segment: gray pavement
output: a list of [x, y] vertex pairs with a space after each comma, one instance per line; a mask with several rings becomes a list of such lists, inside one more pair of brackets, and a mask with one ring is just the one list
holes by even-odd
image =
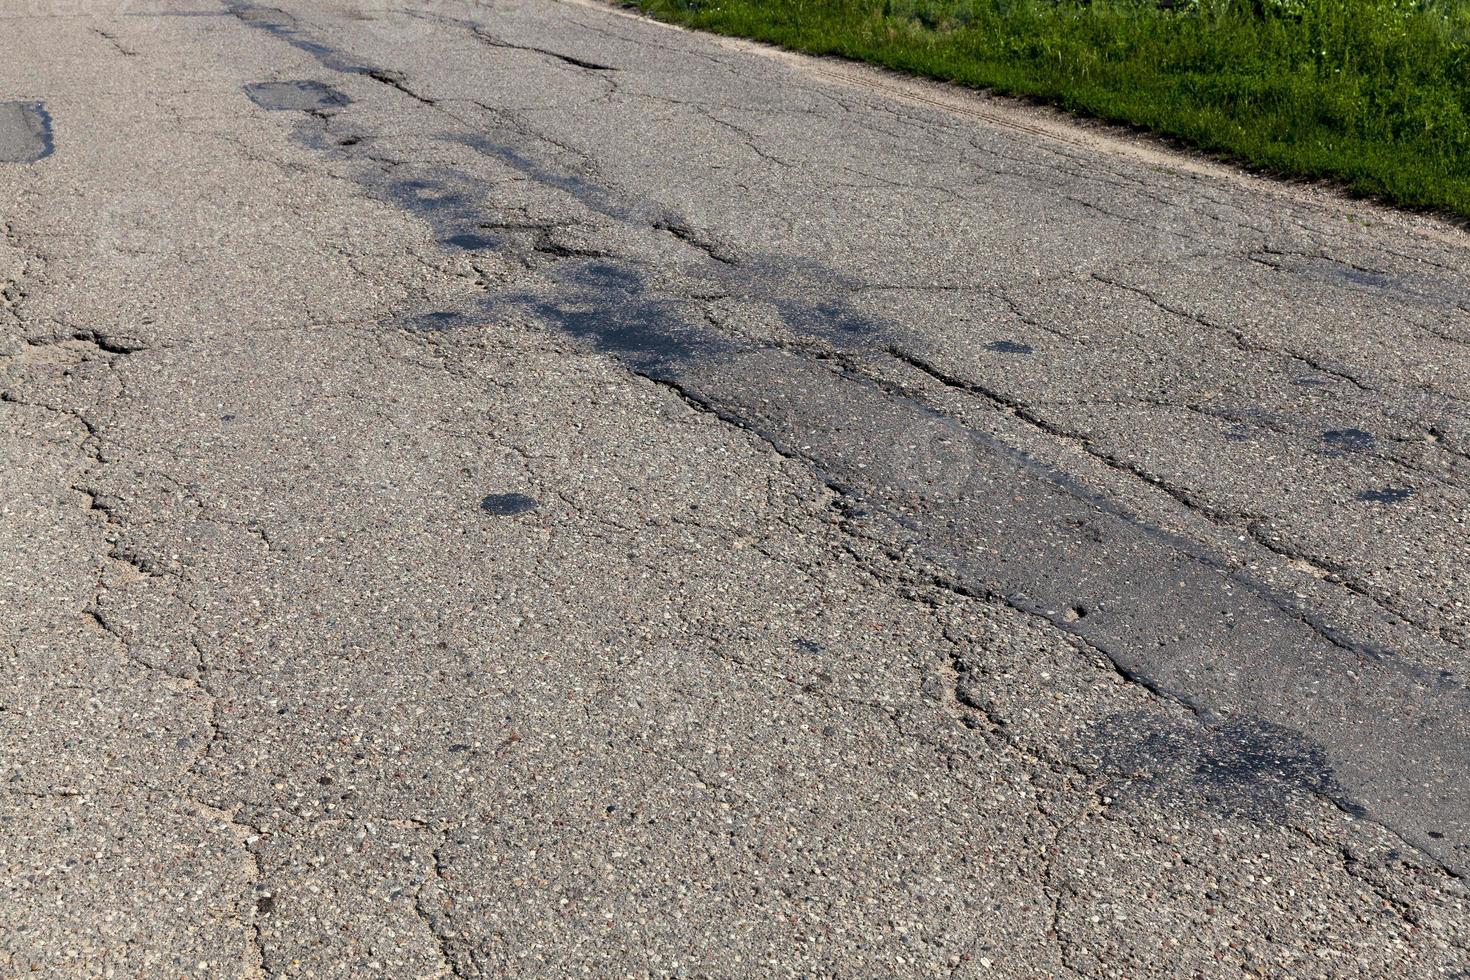
[[1450, 225], [1263, 179], [1005, 101], [672, 29], [588, 2], [55, 0], [0, 12], [0, 463], [0, 975], [189, 977], [688, 976], [1470, 977], [1470, 694], [1470, 237]]

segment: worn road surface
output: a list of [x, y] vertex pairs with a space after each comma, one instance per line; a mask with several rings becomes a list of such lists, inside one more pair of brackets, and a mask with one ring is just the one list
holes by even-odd
[[606, 7], [550, 0], [19, 0], [0, 10], [0, 975], [175, 977], [703, 976], [1470, 977], [1470, 396], [1470, 237], [1444, 223], [1278, 184], [1005, 102], [663, 27]]

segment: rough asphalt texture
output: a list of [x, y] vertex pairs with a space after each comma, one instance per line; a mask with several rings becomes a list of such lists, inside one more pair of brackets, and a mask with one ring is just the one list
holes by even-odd
[[1470, 977], [1470, 731], [1470, 271], [1463, 232], [1256, 179], [982, 98], [691, 34], [590, 5], [552, 2], [104, 1], [8, 6], [0, 62], [0, 656], [0, 975], [179, 977], [698, 976]]

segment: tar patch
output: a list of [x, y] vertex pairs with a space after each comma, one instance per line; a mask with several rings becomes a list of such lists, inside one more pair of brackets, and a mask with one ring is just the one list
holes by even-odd
[[499, 243], [496, 239], [487, 236], [469, 233], [453, 235], [443, 240], [445, 245], [461, 249], [473, 251], [489, 250], [498, 247]]
[[54, 149], [52, 134], [51, 117], [41, 102], [0, 102], [0, 163], [31, 163], [51, 155]]
[[317, 111], [345, 106], [351, 102], [349, 97], [333, 88], [318, 81], [298, 81], [264, 82], [247, 84], [244, 88], [246, 94], [257, 106], [274, 111]]
[[1357, 495], [1357, 499], [1361, 501], [1388, 504], [1400, 503], [1409, 499], [1414, 493], [1413, 489], [1385, 487], [1380, 489], [1360, 491]]
[[1278, 822], [1293, 800], [1323, 795], [1347, 811], [1359, 809], [1344, 797], [1323, 749], [1300, 733], [1258, 719], [1231, 719], [1215, 727], [1129, 714], [1102, 719], [1090, 732], [1094, 755], [1104, 773], [1125, 778], [1118, 788], [1119, 795], [1165, 800], [1178, 808]]
[[480, 510], [495, 516], [513, 516], [527, 513], [536, 509], [538, 505], [534, 498], [518, 493], [507, 493], [505, 494], [494, 494], [484, 497], [480, 504]]
[[1356, 428], [1329, 430], [1323, 433], [1323, 442], [1329, 451], [1334, 453], [1367, 451], [1374, 448], [1376, 440], [1372, 433]]

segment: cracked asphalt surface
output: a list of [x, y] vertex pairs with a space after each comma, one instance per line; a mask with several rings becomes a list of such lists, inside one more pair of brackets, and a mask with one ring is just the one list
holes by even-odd
[[101, 0], [6, 9], [0, 76], [0, 656], [0, 973], [69, 976], [1389, 976], [1470, 977], [1467, 661], [1470, 657], [1470, 277], [1466, 234], [1442, 223], [1270, 182], [1006, 102], [676, 30], [583, 2]]

